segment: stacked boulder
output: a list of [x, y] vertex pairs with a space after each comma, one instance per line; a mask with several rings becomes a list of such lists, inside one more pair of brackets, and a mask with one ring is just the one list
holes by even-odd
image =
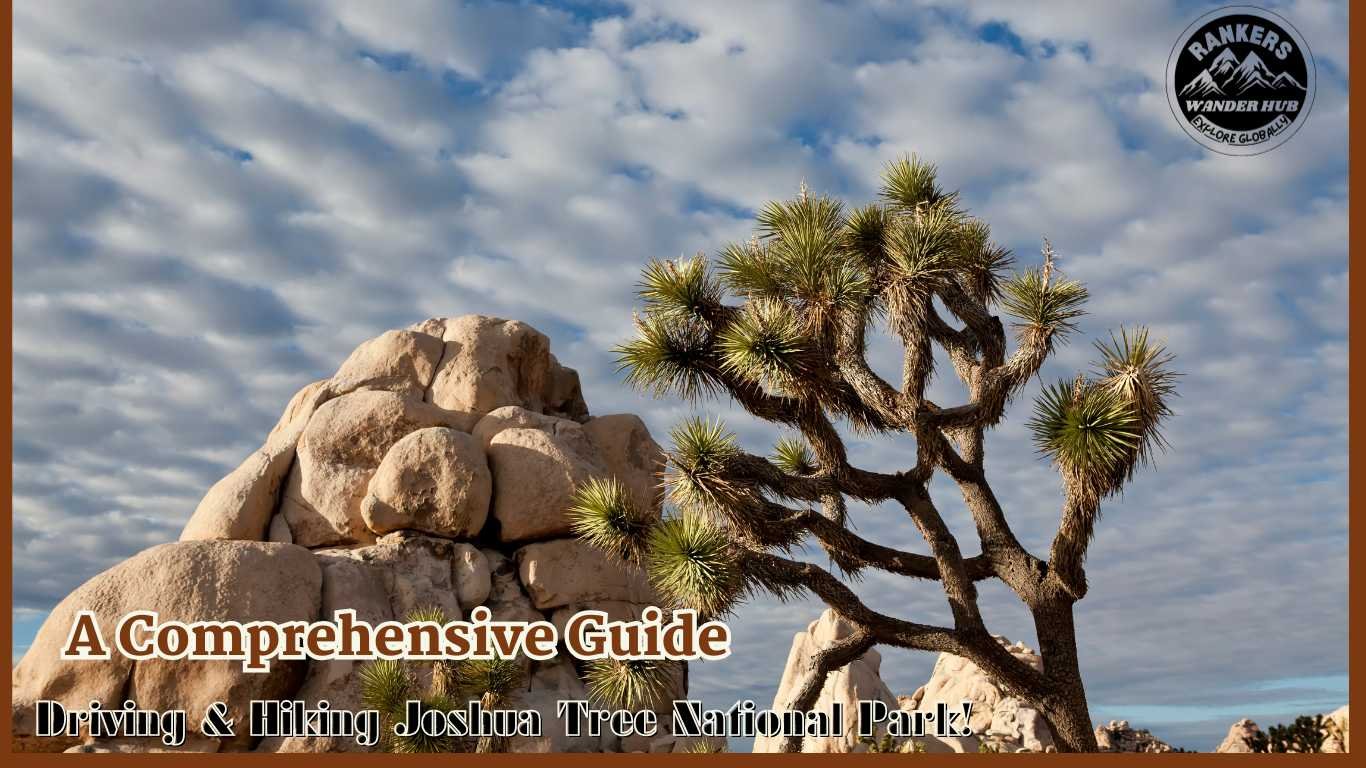
[[[364, 621], [401, 620], [416, 608], [440, 607], [451, 621], [487, 605], [494, 620], [566, 622], [575, 610], [601, 609], [614, 619], [633, 619], [657, 599], [643, 573], [573, 539], [566, 513], [575, 486], [592, 477], [615, 477], [627, 486], [641, 507], [659, 513], [664, 454], [636, 415], [589, 416], [575, 371], [557, 363], [546, 336], [521, 322], [471, 315], [428, 320], [360, 344], [331, 378], [308, 385], [295, 395], [259, 450], [208, 490], [176, 542], [154, 547], [91, 579], [56, 607], [13, 674], [14, 749], [152, 750], [156, 744], [76, 744], [84, 739], [33, 739], [33, 701], [50, 698], [81, 709], [94, 699], [111, 708], [132, 697], [141, 706], [193, 707], [197, 701], [224, 700], [240, 723], [252, 698], [285, 698], [359, 709], [358, 661], [336, 660], [274, 664], [269, 674], [246, 674], [231, 662], [62, 661], [58, 655], [77, 611], [92, 610], [105, 628], [130, 609], [157, 610], [163, 620], [313, 621], [349, 607]], [[579, 671], [564, 653], [547, 662], [528, 662], [528, 687], [512, 706], [541, 709], [546, 735], [512, 742], [512, 751], [617, 751], [623, 746], [616, 737], [565, 737], [557, 722], [555, 700], [587, 697]], [[195, 734], [187, 748], [203, 750], [320, 751], [359, 749], [350, 738], [209, 739]], [[672, 749], [666, 738], [648, 746], [656, 752]], [[673, 694], [686, 692], [685, 669]]]
[[[865, 752], [869, 745], [859, 741], [855, 728], [858, 700], [880, 700], [892, 707], [909, 711], [934, 709], [942, 701], [955, 712], [965, 700], [973, 703], [969, 724], [974, 735], [965, 737], [937, 737], [932, 735], [910, 739], [897, 746], [904, 751], [923, 751], [929, 753], [973, 753], [984, 750], [1004, 752], [1055, 751], [1051, 735], [1040, 713], [1016, 697], [1006, 696], [987, 674], [969, 660], [950, 654], [940, 654], [929, 680], [910, 696], [895, 696], [880, 677], [881, 656], [873, 648], [847, 666], [830, 674], [814, 708], [826, 712], [833, 701], [843, 702], [847, 722], [843, 737], [803, 739], [803, 752]], [[854, 626], [828, 608], [821, 617], [795, 636], [774, 702], [774, 709], [785, 709], [811, 673], [811, 661], [815, 654], [854, 632]], [[996, 637], [1013, 655], [1041, 670], [1042, 662], [1037, 653], [1020, 643], [1011, 644], [1005, 637]], [[781, 738], [756, 738], [754, 752], [780, 752]]]
[[1172, 746], [1157, 738], [1148, 729], [1134, 729], [1127, 720], [1112, 720], [1107, 724], [1096, 726], [1095, 735], [1099, 749], [1103, 752], [1144, 753], [1163, 753], [1176, 751]]

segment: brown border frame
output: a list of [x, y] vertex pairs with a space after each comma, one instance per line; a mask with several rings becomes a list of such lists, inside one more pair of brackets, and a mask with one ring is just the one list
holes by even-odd
[[[1350, 522], [1360, 521], [1366, 501], [1350, 494], [1351, 487], [1366, 476], [1366, 450], [1351, 450], [1351, 425], [1366, 424], [1366, 377], [1352, 375], [1366, 360], [1366, 344], [1353, 335], [1349, 338], [1349, 612], [1349, 649], [1363, 642], [1363, 592], [1352, 588], [1362, 569], [1351, 565], [1365, 557], [1366, 535]], [[397, 759], [411, 765], [487, 761], [501, 766], [514, 765], [543, 766], [550, 764], [580, 766], [601, 765], [604, 761], [635, 765], [645, 762], [688, 761], [689, 756], [622, 754], [489, 755], [464, 757], [451, 755], [403, 756], [376, 754], [335, 754], [323, 759], [330, 766], [376, 765]], [[12, 122], [10, 131], [5, 132], [3, 163], [12, 180], [0, 194], [11, 213], [4, 221], [4, 260], [7, 267], [0, 279], [8, 333], [4, 336], [5, 364], [9, 374], [0, 386], [13, 404], [13, 228]], [[960, 764], [964, 761], [1003, 759], [999, 756], [939, 755], [896, 756], [743, 754], [708, 755], [708, 763], [783, 766], [788, 760], [858, 762], [881, 759], [907, 759], [917, 764]], [[1362, 239], [1349, 237], [1349, 327], [1366, 330], [1366, 281], [1350, 279], [1350, 267], [1362, 260]], [[1100, 759], [1107, 764], [1151, 766], [1158, 763], [1225, 762], [1237, 757], [1199, 753], [1178, 755], [1108, 754]], [[1366, 221], [1366, 199], [1359, 195], [1366, 172], [1366, 152], [1352, 153], [1349, 145], [1349, 228]], [[6, 552], [12, 552], [13, 407], [5, 424], [9, 438], [0, 445], [0, 455], [6, 466], [3, 483], [6, 494], [4, 541]], [[10, 718], [4, 718], [2, 752], [11, 766], [49, 765], [69, 759], [55, 754], [11, 753]], [[1352, 39], [1366, 40], [1366, 16], [1352, 13], [1349, 5], [1349, 71], [1366, 72], [1366, 44], [1351, 48]], [[1059, 761], [1088, 765], [1095, 755], [1020, 754], [1004, 759], [1013, 764], [1043, 765]], [[208, 760], [262, 762], [294, 761], [296, 765], [318, 759], [312, 755], [271, 755], [251, 753], [228, 753], [233, 756], [205, 755]], [[187, 755], [108, 754], [94, 759], [104, 765], [146, 766], [146, 760], [182, 761]], [[2, 63], [10, 83], [4, 100], [12, 116], [13, 80], [12, 70], [13, 20], [12, 0], [3, 0], [8, 11], [2, 23], [12, 52]], [[1281, 755], [1252, 758], [1264, 763], [1294, 761], [1300, 764], [1328, 762], [1339, 765], [1351, 761], [1350, 755], [1318, 756]], [[1349, 137], [1356, 138], [1363, 121], [1358, 112], [1362, 102], [1351, 89], [1349, 76]], [[13, 567], [0, 573], [0, 586], [12, 606]], [[8, 646], [13, 647], [12, 610], [6, 610], [0, 620]], [[1352, 680], [1349, 673], [1349, 702], [1366, 683]], [[6, 689], [4, 701], [8, 712], [13, 689]]]

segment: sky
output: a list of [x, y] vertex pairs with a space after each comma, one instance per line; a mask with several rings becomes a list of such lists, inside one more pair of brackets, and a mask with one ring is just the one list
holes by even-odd
[[[1168, 54], [1184, 28], [1212, 6], [1204, 3], [676, 2], [250, 2], [63, 2], [15, 2], [13, 46], [13, 649], [21, 654], [51, 606], [84, 580], [145, 547], [174, 539], [206, 489], [257, 447], [295, 389], [329, 374], [360, 341], [424, 318], [476, 312], [526, 320], [550, 336], [556, 356], [579, 371], [593, 413], [639, 412], [662, 443], [671, 424], [694, 412], [723, 417], [749, 450], [763, 451], [779, 434], [723, 401], [690, 406], [633, 392], [616, 371], [612, 347], [630, 336], [635, 282], [646, 260], [714, 252], [749, 235], [756, 207], [808, 187], [861, 204], [874, 198], [881, 166], [902, 153], [919, 152], [1026, 267], [1047, 235], [1067, 276], [1085, 281], [1093, 296], [1077, 337], [1047, 365], [1043, 381], [1090, 368], [1091, 340], [1123, 325], [1148, 324], [1176, 356], [1182, 379], [1167, 452], [1106, 507], [1088, 562], [1090, 593], [1077, 609], [1080, 655], [1094, 720], [1126, 719], [1181, 747], [1210, 751], [1241, 716], [1267, 724], [1338, 707], [1347, 700], [1347, 4], [1312, 0], [1272, 4], [1308, 41], [1317, 67], [1318, 94], [1302, 129], [1284, 145], [1257, 157], [1219, 156], [1194, 143], [1173, 119], [1162, 86]], [[733, 616], [734, 656], [693, 667], [693, 690], [712, 705], [771, 700], [793, 635], [821, 612], [818, 602], [756, 600]], [[1061, 508], [1057, 475], [1033, 452], [1024, 424], [1037, 380], [988, 440], [987, 471], [1021, 539], [1045, 553]], [[920, 621], [949, 620], [937, 587], [870, 573], [856, 588], [875, 607]], [[993, 631], [1036, 646], [1027, 614], [1001, 584], [984, 584], [982, 608]], [[903, 511], [855, 509], [860, 534], [924, 552]], [[852, 458], [871, 469], [902, 469], [915, 462], [907, 441], [851, 437]], [[883, 678], [907, 695], [928, 678], [932, 656], [884, 649]], [[955, 531], [973, 532], [955, 491], [941, 482], [931, 489]], [[898, 351], [884, 338], [870, 348], [877, 369], [895, 372]], [[931, 394], [952, 403], [956, 386], [946, 365]]]

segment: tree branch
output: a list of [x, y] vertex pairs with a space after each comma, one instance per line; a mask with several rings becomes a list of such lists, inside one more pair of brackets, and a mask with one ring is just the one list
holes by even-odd
[[[874, 645], [875, 637], [860, 627], [852, 634], [836, 641], [831, 645], [816, 652], [810, 659], [807, 674], [801, 687], [787, 704], [785, 708], [790, 711], [808, 712], [813, 708], [829, 676], [833, 671], [843, 668], [866, 653]], [[788, 737], [781, 746], [784, 753], [802, 752], [803, 737], [798, 733]]]

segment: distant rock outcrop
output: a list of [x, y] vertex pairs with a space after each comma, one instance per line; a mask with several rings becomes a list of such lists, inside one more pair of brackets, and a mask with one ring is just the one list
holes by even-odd
[[[826, 711], [832, 701], [843, 701], [849, 724], [844, 738], [804, 739], [804, 752], [855, 752], [867, 750], [870, 746], [859, 742], [851, 729], [858, 699], [878, 699], [907, 711], [932, 711], [940, 702], [956, 710], [965, 700], [973, 703], [969, 724], [974, 735], [962, 738], [925, 736], [893, 745], [901, 751], [946, 752], [1051, 752], [1057, 750], [1048, 726], [1040, 712], [1019, 698], [1005, 694], [977, 665], [962, 657], [946, 653], [940, 654], [928, 681], [909, 696], [894, 696], [879, 675], [881, 656], [873, 649], [846, 667], [831, 674], [815, 707]], [[796, 634], [774, 702], [774, 709], [783, 709], [805, 681], [814, 654], [852, 632], [854, 628], [828, 608], [806, 631]], [[1127, 721], [1113, 721], [1095, 728], [1100, 750], [1114, 752], [1169, 752], [1175, 749], [1143, 729], [1134, 730]], [[1042, 657], [1025, 645], [1000, 636], [996, 639], [1018, 659], [1042, 671]], [[760, 738], [754, 742], [755, 752], [780, 751], [781, 740]]]
[[[966, 659], [949, 654], [940, 654], [929, 680], [910, 696], [896, 697], [879, 676], [881, 656], [872, 649], [843, 669], [832, 672], [822, 690], [814, 708], [825, 711], [833, 700], [843, 702], [847, 720], [844, 738], [806, 738], [802, 745], [804, 752], [862, 752], [868, 747], [859, 741], [853, 727], [859, 699], [877, 699], [904, 710], [929, 710], [942, 701], [956, 710], [964, 700], [974, 703], [969, 723], [975, 735], [961, 738], [928, 736], [897, 745], [904, 750], [915, 749], [927, 752], [978, 752], [981, 748], [1005, 752], [1054, 750], [1052, 736], [1039, 713], [1021, 700], [1004, 694], [976, 665]], [[805, 683], [811, 657], [853, 631], [853, 627], [828, 608], [806, 631], [796, 634], [774, 702], [774, 709], [785, 708], [795, 692]], [[1021, 643], [1012, 644], [1004, 637], [997, 638], [1010, 652], [1038, 669], [1042, 665], [1038, 654]], [[758, 738], [754, 744], [754, 752], [777, 752], [782, 746], [780, 738]]]
[[[1322, 753], [1348, 753], [1350, 741], [1349, 705], [1344, 705], [1333, 712], [1322, 715], [1324, 741], [1321, 747]], [[1251, 753], [1254, 737], [1265, 735], [1261, 728], [1251, 719], [1244, 718], [1232, 724], [1225, 738], [1214, 751], [1224, 753]]]
[[[17, 750], [149, 751], [160, 747], [153, 740], [88, 743], [33, 737], [33, 702], [47, 697], [83, 709], [93, 700], [114, 709], [128, 696], [142, 706], [190, 706], [223, 699], [241, 723], [250, 698], [287, 698], [348, 708], [359, 707], [358, 662], [346, 660], [276, 663], [269, 674], [243, 674], [237, 662], [61, 661], [58, 653], [77, 610], [93, 610], [107, 627], [124, 611], [149, 608], [176, 620], [314, 620], [348, 607], [370, 623], [403, 618], [413, 609], [439, 606], [451, 620], [486, 605], [496, 620], [552, 620], [562, 625], [571, 609], [598, 608], [615, 617], [634, 616], [657, 599], [640, 571], [602, 556], [569, 537], [566, 508], [573, 485], [591, 477], [615, 476], [658, 515], [664, 454], [638, 418], [628, 415], [590, 417], [575, 372], [557, 363], [545, 336], [522, 322], [471, 315], [429, 320], [361, 343], [332, 378], [308, 385], [296, 394], [260, 448], [208, 491], [183, 530], [180, 541], [154, 547], [91, 579], [59, 604], [13, 672], [13, 742]], [[617, 737], [567, 737], [558, 729], [555, 700], [585, 697], [584, 683], [566, 656], [529, 664], [529, 685], [514, 706], [543, 709], [546, 735], [512, 742], [514, 751], [670, 751], [678, 746], [668, 737], [623, 745]], [[194, 734], [186, 750], [324, 751], [357, 749], [353, 740], [324, 738], [210, 739]], [[686, 692], [686, 674], [679, 674], [676, 696]]]
[[1099, 750], [1106, 752], [1142, 753], [1163, 753], [1176, 751], [1172, 746], [1154, 736], [1146, 729], [1133, 729], [1127, 720], [1111, 720], [1108, 724], [1095, 727], [1095, 734]]

